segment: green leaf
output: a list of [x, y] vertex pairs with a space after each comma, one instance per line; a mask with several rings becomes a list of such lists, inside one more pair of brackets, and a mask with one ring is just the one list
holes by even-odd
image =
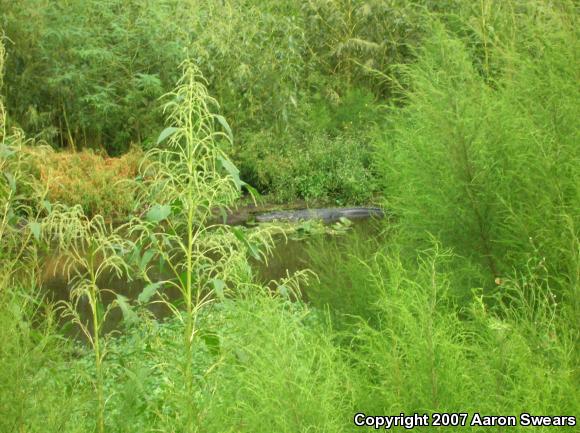
[[38, 241], [40, 240], [41, 232], [41, 225], [37, 222], [30, 222], [28, 225], [36, 241]]
[[102, 327], [104, 320], [106, 310], [103, 304], [100, 300], [96, 300], [95, 310], [96, 309], [98, 327]]
[[233, 142], [233, 134], [231, 129], [227, 121], [224, 116], [219, 115], [215, 115], [215, 117], [222, 127], [223, 127], [227, 134], [230, 141]]
[[251, 254], [256, 260], [261, 261], [262, 261], [262, 258], [259, 252], [259, 251], [258, 247], [254, 244], [250, 243], [248, 243], [248, 247]]
[[163, 286], [163, 282], [155, 282], [157, 283], [152, 283], [146, 286], [139, 295], [138, 298], [138, 302], [143, 303], [147, 303], [157, 292], [159, 288]]
[[15, 154], [16, 153], [14, 150], [7, 146], [3, 144], [0, 144], [0, 157], [5, 158], [7, 158]]
[[176, 214], [180, 214], [182, 211], [184, 206], [182, 200], [179, 198], [178, 198], [174, 200], [171, 205], [172, 211]]
[[138, 316], [134, 311], [127, 298], [123, 295], [117, 294], [117, 303], [120, 308], [122, 312], [125, 323], [130, 324], [136, 323], [138, 320]]
[[224, 300], [225, 298], [224, 290], [225, 288], [225, 283], [223, 280], [217, 279], [212, 279], [211, 281], [213, 285], [214, 291], [216, 295], [220, 300]]
[[139, 265], [141, 256], [141, 249], [139, 245], [135, 244], [129, 258], [129, 263]]
[[240, 228], [236, 227], [235, 226], [232, 230], [237, 239], [241, 241], [246, 247], [249, 251], [252, 257], [259, 261], [261, 261], [261, 256], [260, 256], [258, 248], [254, 244], [250, 243], [246, 237], [244, 232]]
[[175, 133], [179, 130], [179, 128], [173, 127], [166, 127], [160, 134], [157, 140], [156, 144], [158, 145]]
[[249, 192], [252, 197], [257, 198], [261, 196], [261, 194], [253, 187], [247, 183], [243, 181], [240, 182], [242, 182], [242, 186]]
[[187, 272], [185, 271], [183, 271], [179, 276], [180, 283], [182, 288], [187, 289]]
[[210, 353], [214, 355], [218, 354], [220, 350], [220, 339], [218, 335], [213, 333], [205, 332], [201, 333], [200, 334], [200, 338], [201, 337]]
[[168, 205], [161, 205], [157, 204], [152, 207], [146, 214], [145, 219], [152, 222], [159, 222], [167, 218], [171, 213], [171, 207]]
[[17, 220], [17, 216], [14, 211], [12, 207], [11, 206], [8, 210], [7, 215], [7, 219], [10, 224], [15, 224]]
[[141, 259], [139, 264], [140, 270], [144, 272], [145, 271], [147, 266], [155, 254], [155, 252], [151, 250], [149, 250], [144, 253], [142, 258]]
[[224, 157], [218, 156], [218, 161], [222, 167], [232, 178], [239, 191], [242, 187], [246, 188], [254, 197], [259, 197], [260, 195], [258, 191], [240, 178], [240, 172], [238, 168], [228, 159]]
[[52, 211], [52, 207], [51, 203], [47, 200], [42, 200], [42, 202], [41, 203], [45, 210], [50, 213]]
[[219, 156], [218, 160], [221, 165], [225, 170], [232, 178], [238, 189], [240, 191], [243, 184], [240, 178], [239, 174], [239, 170], [229, 159]]
[[244, 233], [241, 229], [237, 227], [233, 227], [232, 230], [236, 238], [244, 243], [248, 242], [247, 241]]
[[8, 182], [9, 185], [13, 193], [14, 192], [16, 191], [16, 182], [14, 178], [11, 173], [5, 171], [4, 176]]

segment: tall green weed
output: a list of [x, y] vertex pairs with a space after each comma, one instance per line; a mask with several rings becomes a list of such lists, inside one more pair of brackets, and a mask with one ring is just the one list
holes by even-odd
[[387, 204], [396, 211], [409, 249], [413, 248], [428, 239], [424, 234], [433, 233], [458, 254], [486, 274], [479, 283], [488, 289], [501, 284], [504, 277], [532, 262], [547, 266], [552, 281], [559, 286], [558, 295], [565, 296], [572, 305], [577, 298], [579, 261], [578, 247], [580, 155], [578, 145], [578, 124], [574, 116], [580, 100], [576, 85], [578, 74], [574, 60], [577, 56], [577, 31], [566, 13], [538, 4], [531, 14], [515, 14], [518, 21], [516, 40], [498, 46], [490, 52], [503, 60], [501, 71], [489, 77], [474, 67], [473, 54], [464, 43], [436, 24], [435, 33], [422, 50], [420, 60], [406, 72], [413, 87], [408, 96], [409, 104], [391, 121], [392, 137], [378, 151], [378, 165], [384, 174]]
[[86, 413], [90, 413], [92, 400], [90, 382], [81, 379], [89, 373], [90, 369], [73, 369], [74, 361], [69, 355], [73, 353], [71, 343], [63, 339], [58, 329], [58, 321], [54, 309], [46, 306], [40, 289], [35, 288], [33, 278], [29, 278], [20, 286], [0, 286], [0, 364], [0, 378], [2, 385], [0, 389], [0, 430], [4, 432], [53, 432], [62, 431], [79, 432], [88, 431], [85, 422]]
[[[378, 251], [372, 246], [357, 246], [357, 253], [347, 257], [319, 252], [321, 258], [326, 256], [327, 265], [316, 268], [324, 285], [309, 293], [315, 305], [328, 310], [335, 326], [340, 326], [340, 338], [335, 341], [344, 348], [344, 355], [353, 369], [349, 372], [353, 406], [358, 413], [381, 414], [451, 412], [520, 414], [524, 412], [552, 414], [577, 413], [580, 403], [574, 391], [578, 384], [578, 355], [577, 351], [578, 331], [574, 321], [565, 313], [566, 307], [555, 300], [553, 293], [546, 289], [546, 275], [538, 276], [533, 267], [503, 283], [510, 300], [493, 303], [479, 291], [473, 291], [468, 304], [458, 303], [454, 293], [466, 288], [452, 286], [458, 283], [453, 274], [454, 255], [436, 242], [431, 247], [418, 253], [411, 261], [403, 260], [397, 246], [382, 246]], [[361, 293], [361, 303], [348, 297], [348, 292]], [[417, 431], [433, 431], [433, 427], [428, 427]], [[466, 431], [483, 431], [473, 427]], [[525, 431], [525, 426], [513, 431]], [[548, 431], [551, 427], [537, 430]]]

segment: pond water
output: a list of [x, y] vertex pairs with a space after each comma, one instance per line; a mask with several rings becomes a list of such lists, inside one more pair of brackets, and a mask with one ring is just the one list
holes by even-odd
[[[360, 219], [346, 225], [340, 225], [338, 230], [328, 230], [321, 233], [319, 229], [312, 231], [307, 221], [295, 235], [285, 238], [281, 236], [276, 237], [274, 247], [271, 255], [266, 262], [251, 259], [250, 263], [259, 282], [265, 284], [273, 280], [277, 280], [300, 270], [313, 268], [312, 253], [316, 254], [317, 267], [325, 263], [328, 257], [328, 266], [335, 266], [332, 262], [333, 256], [325, 257], [325, 250], [327, 246], [347, 250], [352, 242], [372, 238], [378, 235], [382, 226], [378, 220], [370, 219]], [[63, 263], [59, 258], [48, 256], [44, 262], [43, 286], [52, 301], [69, 300], [71, 285], [63, 270]], [[146, 284], [142, 281], [129, 281], [110, 275], [101, 279], [98, 284], [101, 289], [109, 289], [102, 294], [104, 304], [110, 304], [116, 297], [112, 292], [123, 295], [129, 299], [136, 299]], [[113, 309], [105, 325], [105, 332], [118, 328], [123, 318], [120, 309]], [[148, 306], [148, 310], [158, 318], [164, 318], [170, 314], [168, 307], [159, 303], [154, 303]], [[91, 317], [88, 303], [81, 301], [78, 308], [82, 317]], [[71, 328], [66, 333], [72, 336], [79, 335], [79, 331]], [[303, 288], [302, 296], [307, 302], [308, 298], [308, 288]], [[178, 298], [166, 292], [170, 300]]]
[[[326, 249], [332, 245], [333, 249], [341, 249], [348, 251], [351, 243], [365, 239], [369, 240], [380, 234], [382, 226], [378, 221], [371, 219], [354, 221], [344, 232], [340, 231], [334, 234], [328, 233], [308, 235], [300, 239], [290, 238], [286, 239], [280, 238], [276, 239], [275, 246], [267, 264], [262, 262], [250, 261], [256, 271], [259, 281], [265, 283], [285, 277], [289, 273], [304, 269], [316, 270], [312, 259], [312, 254], [317, 254], [317, 263], [327, 261], [328, 266], [336, 265], [331, 261], [335, 258], [330, 255], [325, 255]], [[303, 294], [307, 297], [307, 291]]]

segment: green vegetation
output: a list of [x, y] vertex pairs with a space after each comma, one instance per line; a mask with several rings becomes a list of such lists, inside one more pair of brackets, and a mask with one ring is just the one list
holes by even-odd
[[[381, 415], [452, 413], [517, 416], [523, 414], [577, 417], [575, 426], [451, 427], [468, 431], [576, 432], [580, 412], [580, 327], [580, 128], [575, 114], [580, 106], [577, 7], [567, 0], [395, 1], [350, 0], [257, 2], [252, 0], [0, 1], [0, 160], [0, 432], [274, 432], [279, 433], [376, 431], [353, 425], [354, 414]], [[320, 223], [227, 226], [221, 218], [245, 201], [257, 200], [262, 192], [273, 203], [378, 204], [386, 211], [384, 220], [322, 227]], [[281, 275], [270, 282], [276, 254], [288, 249]], [[67, 283], [62, 294], [48, 276], [54, 272]], [[450, 427], [426, 426], [412, 431], [441, 433]]]

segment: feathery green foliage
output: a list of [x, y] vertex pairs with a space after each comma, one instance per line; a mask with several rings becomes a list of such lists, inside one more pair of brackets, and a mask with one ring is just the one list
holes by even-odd
[[539, 6], [534, 15], [518, 14], [513, 17], [518, 24], [516, 41], [509, 39], [490, 52], [505, 66], [493, 76], [485, 76], [473, 66], [472, 54], [464, 43], [439, 26], [423, 50], [420, 61], [407, 72], [414, 88], [409, 97], [409, 105], [392, 120], [393, 139], [378, 153], [379, 165], [385, 174], [386, 194], [389, 205], [396, 210], [410, 248], [426, 239], [425, 232], [431, 233], [479, 268], [483, 276], [479, 283], [489, 289], [515, 269], [523, 269], [529, 265], [549, 268], [551, 282], [559, 287], [558, 292], [575, 304], [577, 298], [579, 267], [578, 261], [580, 210], [578, 197], [580, 173], [579, 132], [575, 112], [580, 102], [580, 95], [574, 84], [578, 77], [576, 65], [571, 61], [577, 54], [577, 31], [565, 13]]
[[[63, 266], [71, 286], [70, 301], [64, 301], [62, 307], [62, 317], [78, 327], [86, 338], [94, 352], [94, 365], [96, 376], [94, 385], [96, 390], [97, 410], [96, 430], [100, 433], [105, 433], [105, 414], [107, 397], [104, 392], [104, 362], [107, 351], [107, 336], [104, 331], [104, 327], [111, 310], [117, 306], [123, 307], [124, 300], [122, 296], [102, 287], [103, 276], [115, 275], [119, 278], [125, 276], [129, 277], [129, 266], [123, 257], [130, 249], [132, 243], [121, 236], [118, 229], [114, 230], [104, 222], [103, 216], [98, 215], [92, 218], [85, 216], [80, 207], [64, 208], [59, 206], [54, 208], [43, 222], [42, 229], [48, 244], [56, 242], [58, 250], [65, 256]], [[118, 302], [106, 305], [103, 298], [108, 293], [118, 297]], [[90, 320], [82, 317], [81, 306], [83, 302], [88, 303]]]
[[[369, 264], [372, 273], [367, 277], [380, 293], [376, 306], [378, 313], [377, 326], [363, 325], [356, 338], [356, 359], [360, 361], [360, 381], [369, 380], [361, 404], [371, 413], [391, 413], [425, 411], [469, 412], [518, 414], [527, 411], [538, 413], [573, 413], [578, 407], [578, 401], [567, 397], [575, 386], [574, 367], [577, 360], [571, 351], [575, 341], [568, 322], [557, 319], [559, 312], [552, 299], [542, 298], [532, 305], [520, 298], [518, 302], [489, 311], [477, 295], [467, 310], [460, 313], [450, 295], [450, 283], [447, 275], [439, 270], [452, 257], [437, 245], [419, 256], [416, 270], [409, 271], [396, 256], [378, 254]], [[541, 281], [535, 280], [532, 285], [541, 290]], [[535, 324], [530, 327], [530, 315], [535, 318]], [[507, 283], [513, 289], [519, 282]], [[522, 294], [521, 287], [515, 293]]]

